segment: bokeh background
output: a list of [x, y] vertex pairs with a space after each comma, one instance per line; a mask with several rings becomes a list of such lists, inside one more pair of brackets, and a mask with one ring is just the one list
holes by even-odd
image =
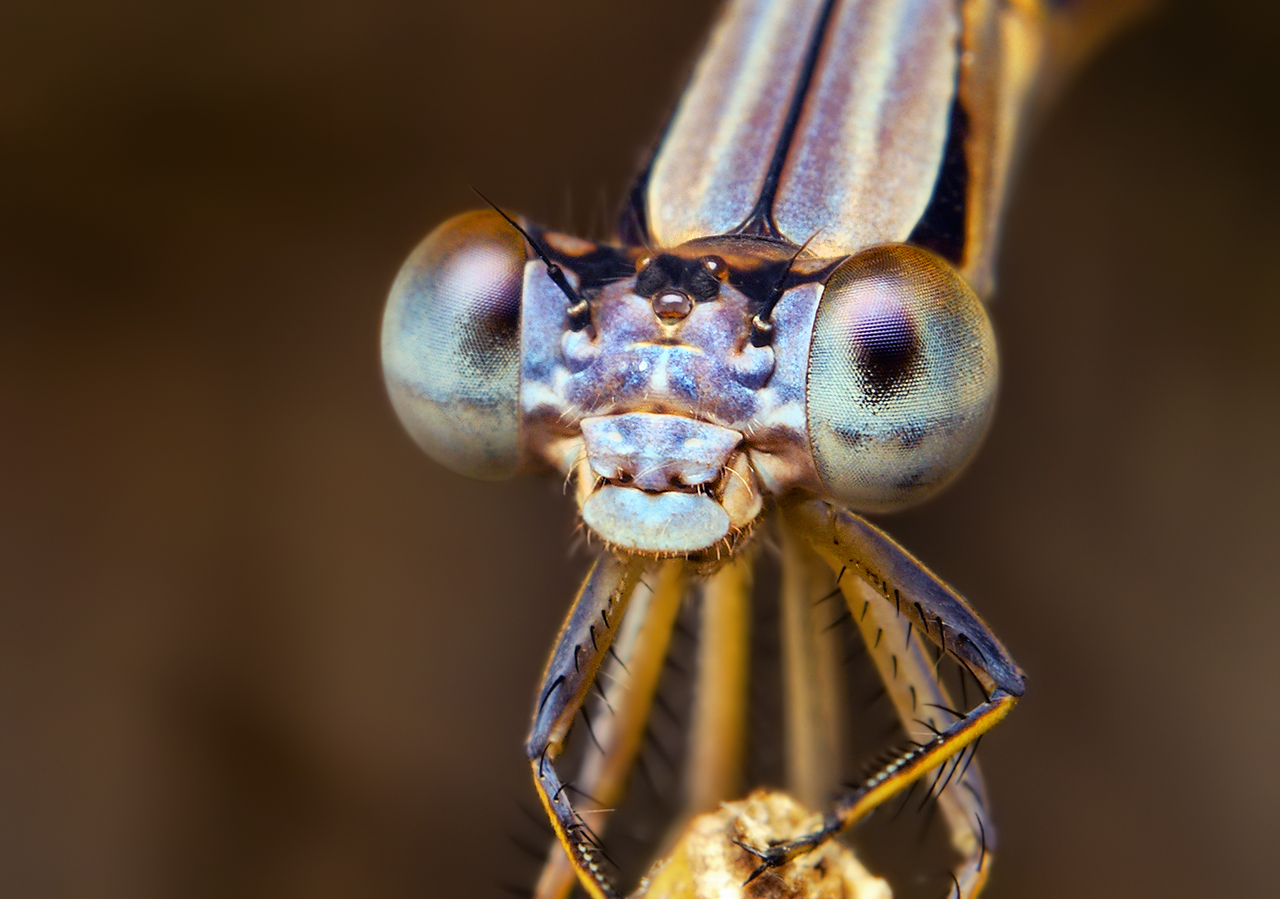
[[[520, 750], [537, 674], [586, 560], [568, 553], [573, 517], [554, 483], [469, 484], [433, 467], [400, 431], [382, 391], [376, 342], [384, 294], [404, 254], [438, 221], [477, 204], [468, 184], [547, 224], [598, 232], [664, 117], [712, 15], [711, 3], [239, 2], [9, 3], [0, 8], [0, 894], [18, 897], [495, 897], [520, 856], [506, 841], [532, 799]], [[1258, 896], [1273, 890], [1280, 787], [1276, 769], [1280, 409], [1275, 152], [1280, 5], [1206, 0], [1169, 6], [1108, 46], [1035, 133], [1009, 213], [995, 316], [1005, 355], [1002, 405], [985, 454], [945, 497], [886, 526], [974, 600], [1030, 674], [1028, 700], [982, 747], [1004, 843], [990, 896]]]

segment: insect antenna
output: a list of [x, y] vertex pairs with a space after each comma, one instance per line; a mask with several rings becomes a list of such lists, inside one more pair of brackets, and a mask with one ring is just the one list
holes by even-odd
[[774, 308], [784, 292], [785, 283], [790, 276], [794, 264], [810, 243], [817, 235], [816, 231], [802, 244], [788, 261], [782, 274], [775, 282], [766, 298], [762, 307], [751, 320], [750, 343], [755, 347], [763, 347], [771, 343], [773, 335], [773, 326], [771, 316]]
[[561, 267], [551, 260], [544, 248], [532, 236], [529, 232], [518, 224], [513, 218], [476, 188], [472, 186], [474, 192], [525, 238], [529, 245], [545, 266], [547, 274], [569, 301], [568, 312], [571, 328], [576, 331], [584, 329], [589, 323], [589, 308], [587, 303], [570, 284]]

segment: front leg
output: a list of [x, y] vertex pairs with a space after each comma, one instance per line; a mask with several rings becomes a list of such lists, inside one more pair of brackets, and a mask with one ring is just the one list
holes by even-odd
[[[759, 862], [752, 879], [819, 846], [940, 765], [954, 758], [959, 768], [959, 754], [1006, 716], [1024, 692], [1024, 675], [1003, 646], [963, 598], [880, 531], [853, 514], [839, 511], [819, 500], [805, 499], [782, 504], [786, 521], [841, 577], [858, 577], [880, 595], [855, 603], [856, 592], [841, 584], [853, 616], [862, 625], [872, 600], [880, 604], [876, 612], [896, 638], [905, 628], [900, 657], [893, 657], [887, 669], [896, 678], [901, 668], [910, 698], [899, 708], [905, 719], [918, 720], [917, 703], [946, 698], [912, 691], [910, 681], [924, 682], [921, 660], [910, 653], [913, 634], [922, 634], [946, 653], [952, 654], [978, 679], [986, 693], [985, 700], [943, 729], [931, 728], [931, 736], [897, 756], [860, 785], [837, 799], [818, 828], [795, 839], [762, 848], [744, 846]], [[977, 840], [959, 832], [970, 826], [967, 821], [951, 820], [953, 839], [967, 856], [955, 875], [957, 891], [966, 899], [977, 895], [986, 877], [983, 867], [987, 849], [982, 821], [976, 818]], [[878, 645], [882, 634], [879, 629], [869, 645]], [[950, 708], [946, 701], [933, 704]]]
[[568, 785], [561, 781], [554, 766], [574, 719], [582, 705], [611, 644], [627, 604], [647, 562], [641, 558], [605, 553], [597, 560], [578, 595], [561, 630], [541, 682], [532, 728], [526, 743], [526, 752], [532, 766], [535, 785], [552, 825], [584, 888], [595, 899], [616, 899], [617, 894], [602, 869], [602, 855], [586, 825], [574, 809], [568, 794]]

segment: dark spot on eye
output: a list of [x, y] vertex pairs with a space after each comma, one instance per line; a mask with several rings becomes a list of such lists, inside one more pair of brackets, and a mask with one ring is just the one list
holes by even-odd
[[466, 362], [479, 374], [487, 377], [495, 375], [507, 362], [512, 348], [518, 346], [518, 317], [513, 320], [503, 316], [495, 316], [480, 319], [471, 323], [472, 330], [459, 343], [459, 350]]
[[893, 485], [896, 490], [903, 492], [912, 492], [917, 490], [922, 487], [928, 486], [925, 476], [925, 472], [921, 470], [917, 470], [909, 473], [898, 479]]
[[860, 431], [844, 428], [837, 426], [833, 426], [833, 431], [836, 437], [847, 447], [851, 450], [860, 448], [869, 441], [867, 435]]
[[926, 429], [917, 425], [906, 425], [894, 430], [893, 435], [904, 449], [913, 449], [921, 445], [928, 434]]
[[477, 377], [495, 377], [510, 361], [513, 353], [518, 352], [520, 319], [520, 283], [513, 280], [493, 284], [489, 294], [474, 298], [467, 305], [459, 323], [459, 332], [451, 339], [456, 341], [457, 351], [463, 363], [471, 368]]
[[920, 365], [921, 342], [914, 322], [906, 310], [897, 304], [870, 310], [853, 323], [850, 348], [853, 366], [859, 376], [863, 392], [867, 400], [874, 403], [887, 400], [912, 380]]

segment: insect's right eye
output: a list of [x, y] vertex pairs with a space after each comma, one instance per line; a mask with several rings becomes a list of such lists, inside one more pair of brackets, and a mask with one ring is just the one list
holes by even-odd
[[972, 457], [985, 432], [993, 409], [998, 369], [993, 331], [981, 302], [948, 263], [928, 251], [905, 245], [883, 245], [862, 251], [843, 262], [827, 280], [816, 320], [809, 358], [808, 419], [813, 459], [828, 495], [857, 510], [873, 512], [891, 511], [916, 503], [948, 482]]
[[389, 297], [382, 325], [382, 362], [387, 389], [400, 420], [419, 445], [440, 464], [465, 475], [493, 480], [514, 474], [520, 463], [519, 417], [520, 311], [526, 253], [522, 236], [493, 210], [462, 214], [440, 225], [414, 250], [399, 272]]

